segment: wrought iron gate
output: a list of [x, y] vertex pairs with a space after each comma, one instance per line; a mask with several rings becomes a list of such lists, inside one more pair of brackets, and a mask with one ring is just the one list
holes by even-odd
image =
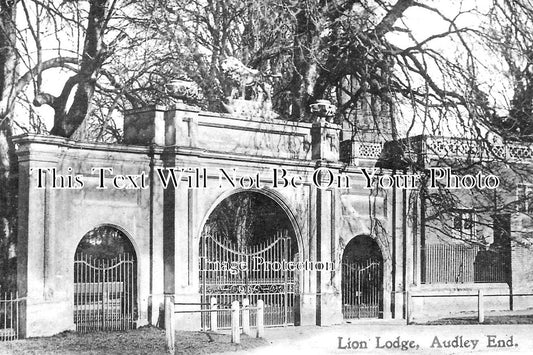
[[137, 308], [136, 299], [136, 260], [131, 254], [122, 254], [113, 259], [98, 259], [82, 254], [77, 254], [74, 263], [74, 322], [78, 332], [88, 332], [102, 330], [126, 330], [135, 328]]
[[[200, 279], [202, 302], [207, 305], [212, 297], [216, 297], [219, 308], [229, 308], [232, 301], [248, 298], [251, 305], [255, 305], [260, 298], [264, 301], [264, 326], [293, 325], [295, 316], [294, 306], [296, 283], [294, 271], [288, 270], [286, 263], [292, 261], [291, 244], [291, 238], [279, 233], [271, 239], [256, 245], [246, 246], [240, 246], [222, 238], [216, 233], [204, 233], [200, 245]], [[218, 328], [230, 328], [230, 312], [218, 312]], [[205, 312], [202, 318], [202, 325], [204, 329], [210, 326], [210, 318]], [[250, 324], [255, 326], [255, 316], [252, 312]]]
[[379, 317], [382, 312], [382, 260], [368, 259], [367, 260], [342, 264], [342, 291], [343, 313], [344, 319], [365, 318], [370, 318]]

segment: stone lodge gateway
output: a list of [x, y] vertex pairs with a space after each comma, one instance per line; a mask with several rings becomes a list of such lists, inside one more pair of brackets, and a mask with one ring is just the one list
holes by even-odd
[[[121, 329], [161, 323], [165, 294], [174, 296], [177, 311], [198, 309], [213, 296], [223, 305], [235, 299], [265, 300], [266, 325], [330, 325], [357, 318], [405, 319], [409, 292], [473, 292], [482, 287], [509, 294], [512, 290], [507, 276], [477, 284], [473, 278], [441, 282], [428, 276], [427, 245], [432, 239], [425, 236], [423, 205], [414, 190], [396, 188], [366, 189], [365, 167], [381, 175], [407, 173], [385, 157], [387, 144], [379, 141], [351, 141], [344, 138], [342, 126], [317, 118], [313, 124], [206, 112], [181, 104], [169, 108], [157, 106], [126, 112], [123, 144], [84, 143], [50, 136], [24, 135], [16, 139], [19, 166], [19, 222], [17, 256], [19, 293], [26, 297], [21, 325], [24, 336], [50, 335], [66, 330]], [[213, 222], [244, 199], [263, 212], [257, 216], [264, 236], [228, 240]], [[178, 313], [176, 328], [200, 330], [206, 323], [199, 313]], [[421, 315], [439, 305], [440, 300], [419, 298], [411, 311]], [[521, 277], [521, 288], [528, 289], [530, 275], [518, 272], [510, 262], [505, 272]], [[432, 267], [439, 268], [440, 253], [433, 251]], [[508, 307], [507, 297], [493, 304]], [[471, 308], [470, 300], [456, 307]], [[513, 253], [524, 254], [522, 249], [513, 249]]]

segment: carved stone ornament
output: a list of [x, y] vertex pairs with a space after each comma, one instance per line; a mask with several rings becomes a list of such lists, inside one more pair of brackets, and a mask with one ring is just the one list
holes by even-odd
[[326, 121], [330, 122], [335, 115], [336, 111], [336, 106], [334, 105], [328, 100], [321, 99], [310, 105], [310, 109], [312, 114], [317, 117], [317, 121], [322, 121], [326, 120]]
[[181, 79], [173, 80], [166, 84], [166, 89], [168, 93], [174, 97], [179, 100], [188, 101], [194, 101], [199, 99], [201, 95], [200, 89], [195, 82]]

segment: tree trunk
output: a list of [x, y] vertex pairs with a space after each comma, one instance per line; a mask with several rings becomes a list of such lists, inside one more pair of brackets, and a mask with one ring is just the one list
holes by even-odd
[[293, 64], [294, 68], [290, 85], [292, 97], [292, 110], [291, 115], [294, 120], [309, 120], [309, 106], [316, 98], [313, 96], [315, 84], [317, 79], [317, 62], [316, 55], [318, 55], [319, 38], [316, 26], [309, 17], [304, 6], [299, 11], [296, 17], [296, 30], [294, 44]]
[[[105, 59], [106, 54], [106, 48], [103, 41], [104, 32], [107, 25], [107, 15], [109, 8], [108, 0], [93, 0], [90, 7], [82, 60], [79, 73], [71, 77], [65, 85], [60, 96], [56, 98], [50, 95], [46, 95], [48, 99], [42, 101], [55, 109], [54, 124], [50, 134], [66, 137], [70, 137], [82, 123], [90, 114], [91, 102], [95, 89], [97, 77]], [[72, 104], [68, 108], [69, 98], [73, 96]]]
[[17, 68], [17, 59], [14, 46], [16, 40], [15, 17], [16, 13], [15, 9], [16, 4], [2, 0], [0, 4], [0, 23], [2, 27], [0, 34], [0, 293], [9, 290], [14, 291], [16, 284], [16, 263], [11, 252], [16, 242], [17, 208], [17, 195], [18, 189], [17, 170], [18, 166], [12, 136], [11, 108], [15, 94], [15, 84]]
[[18, 178], [17, 174], [18, 168], [14, 145], [12, 141], [12, 131], [10, 125], [10, 121], [5, 120], [0, 129], [0, 293], [7, 290], [14, 291], [16, 288], [16, 266], [13, 253], [14, 247], [16, 245], [17, 233]]

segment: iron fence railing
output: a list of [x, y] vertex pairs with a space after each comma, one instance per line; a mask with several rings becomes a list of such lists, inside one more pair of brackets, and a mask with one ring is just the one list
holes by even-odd
[[19, 328], [20, 320], [19, 322], [20, 310], [20, 305], [23, 299], [19, 298], [18, 293], [14, 293], [6, 293], [0, 294], [0, 341], [7, 341], [19, 339]]
[[457, 283], [503, 283], [508, 281], [509, 261], [508, 255], [503, 252], [498, 252], [491, 250], [484, 250], [477, 246], [440, 244], [428, 244], [422, 250], [422, 283], [429, 284], [437, 284], [442, 283], [446, 284]]

